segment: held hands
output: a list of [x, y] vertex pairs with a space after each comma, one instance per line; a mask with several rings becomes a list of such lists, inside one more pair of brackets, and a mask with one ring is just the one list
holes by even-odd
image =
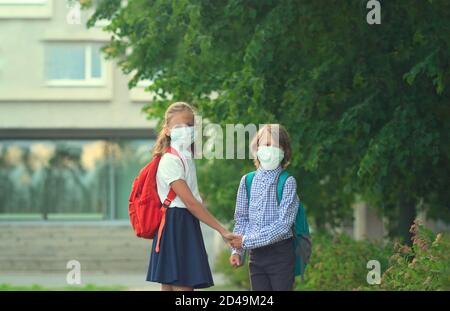
[[[237, 234], [226, 231], [222, 235], [222, 237], [227, 244], [231, 247], [238, 249], [242, 249], [242, 236]], [[229, 261], [231, 265], [235, 268], [237, 268], [242, 265], [241, 264], [241, 256], [238, 254], [234, 254], [230, 256]]]
[[228, 232], [230, 231], [224, 231], [226, 232], [222, 233], [222, 237], [225, 243], [226, 243], [231, 247], [233, 247], [239, 249], [242, 247], [242, 236], [234, 233]]
[[233, 239], [230, 241], [230, 245], [235, 248], [237, 249], [241, 249], [242, 247], [242, 236], [240, 235], [235, 235]]

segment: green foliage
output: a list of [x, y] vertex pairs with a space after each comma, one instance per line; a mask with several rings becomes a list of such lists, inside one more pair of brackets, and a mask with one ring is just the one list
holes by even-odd
[[395, 252], [390, 258], [390, 266], [384, 273], [382, 278], [381, 287], [386, 290], [450, 290], [450, 237], [441, 233], [435, 235], [428, 229], [417, 223], [410, 229], [414, 235], [412, 247], [404, 245], [396, 244], [394, 248]]
[[[397, 242], [394, 244], [377, 241], [373, 242], [365, 240], [361, 241], [356, 241], [344, 234], [335, 235], [323, 234], [313, 234], [313, 253], [305, 274], [305, 283], [301, 283], [299, 278], [296, 278], [295, 290], [450, 290], [450, 236], [440, 233], [435, 235], [428, 229], [416, 223], [411, 229], [414, 238], [412, 247]], [[247, 289], [250, 288], [248, 266], [236, 269], [231, 267], [228, 262], [230, 252], [226, 250], [218, 256], [216, 269], [224, 274], [232, 285]], [[366, 266], [369, 260], [379, 260], [381, 268], [381, 285], [368, 285], [366, 279], [369, 271]]]
[[[374, 243], [367, 241], [355, 241], [345, 234], [341, 234], [334, 236], [327, 234], [313, 234], [313, 251], [310, 263], [306, 269], [305, 278], [305, 283], [301, 283], [300, 278], [296, 278], [295, 290], [350, 290], [359, 288], [367, 285], [366, 278], [368, 272], [366, 265], [369, 260], [375, 259], [380, 261], [382, 271], [387, 268], [389, 254], [389, 246], [382, 243]], [[226, 250], [219, 255], [215, 266], [216, 270], [223, 273], [232, 285], [248, 289], [250, 287], [248, 266], [248, 262], [241, 268], [235, 268], [231, 267], [228, 261], [230, 254], [229, 250]]]
[[297, 280], [296, 290], [352, 290], [367, 285], [366, 277], [368, 272], [366, 265], [369, 260], [378, 260], [381, 265], [381, 271], [387, 268], [389, 254], [389, 245], [385, 245], [380, 242], [356, 241], [344, 234], [332, 236], [325, 234], [313, 236], [313, 251], [310, 264], [307, 268], [305, 275], [305, 283], [303, 284]]
[[[450, 220], [448, 182], [449, 168], [450, 66], [450, 2], [446, 0], [390, 1], [382, 2], [382, 25], [368, 25], [365, 20], [367, 12], [366, 1], [284, 0], [245, 1], [241, 0], [218, 1], [192, 0], [169, 1], [163, 0], [134, 0], [122, 7], [119, 0], [87, 1], [96, 5], [96, 12], [88, 25], [103, 17], [112, 21], [105, 29], [112, 34], [111, 42], [103, 49], [107, 56], [118, 61], [124, 72], [132, 74], [131, 88], [141, 79], [154, 79], [148, 90], [156, 94], [153, 102], [145, 108], [150, 117], [161, 117], [170, 99], [189, 101], [197, 107], [202, 116], [215, 123], [283, 123], [290, 133], [293, 145], [293, 159], [290, 171], [300, 182], [300, 194], [318, 226], [337, 223], [351, 216], [350, 204], [356, 195], [382, 209], [393, 223], [399, 219], [399, 201], [412, 202], [433, 217]], [[223, 175], [224, 186], [236, 183], [234, 171], [229, 177]], [[229, 188], [216, 197], [227, 197], [224, 201], [231, 201]], [[236, 167], [232, 162], [223, 164], [235, 171]], [[210, 97], [214, 91], [218, 96]]]
[[[216, 217], [226, 221], [233, 220], [236, 201], [236, 195], [240, 180], [244, 173], [245, 169], [245, 163], [241, 160], [220, 160], [214, 159], [210, 160], [202, 159], [197, 165], [198, 170], [197, 172], [199, 187], [202, 193], [202, 197], [205, 197], [208, 208]], [[248, 171], [253, 170], [250, 167]]]

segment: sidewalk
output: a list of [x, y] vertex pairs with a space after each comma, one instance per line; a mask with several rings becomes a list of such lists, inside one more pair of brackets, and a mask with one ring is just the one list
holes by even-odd
[[[81, 283], [79, 286], [85, 286], [90, 284], [98, 286], [123, 286], [132, 291], [156, 291], [160, 290], [160, 285], [157, 283], [153, 283], [145, 281], [145, 275], [129, 274], [104, 274], [84, 273], [81, 278]], [[53, 289], [64, 288], [69, 286], [66, 281], [66, 275], [58, 274], [12, 274], [2, 273], [0, 276], [0, 284], [6, 284], [14, 286], [26, 286], [39, 285], [46, 288]], [[224, 278], [222, 274], [213, 274], [214, 284], [219, 286], [224, 284]]]

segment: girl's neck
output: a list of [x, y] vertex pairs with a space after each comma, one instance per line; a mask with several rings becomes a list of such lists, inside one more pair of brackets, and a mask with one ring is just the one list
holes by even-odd
[[192, 158], [192, 149], [191, 145], [187, 145], [184, 143], [183, 142], [179, 143], [171, 141], [170, 143], [170, 147], [174, 149], [181, 155], [188, 159], [188, 158]]

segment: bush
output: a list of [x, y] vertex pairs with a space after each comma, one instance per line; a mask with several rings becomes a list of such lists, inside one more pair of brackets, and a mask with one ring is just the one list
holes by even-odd
[[[349, 290], [366, 284], [366, 276], [368, 271], [366, 268], [367, 260], [376, 259], [381, 262], [382, 268], [386, 268], [389, 255], [386, 251], [386, 248], [380, 244], [363, 241], [354, 241], [349, 236], [343, 235], [339, 235], [333, 238], [331, 235], [315, 235], [312, 236], [313, 242], [313, 252], [309, 266], [307, 268], [305, 276], [305, 283], [301, 284], [299, 276], [296, 279], [295, 290]], [[230, 266], [228, 259], [230, 255], [229, 250], [224, 250], [218, 257], [216, 266], [217, 271], [222, 272], [232, 285], [246, 289], [250, 289], [248, 262], [242, 267], [237, 269]]]
[[428, 229], [416, 222], [411, 228], [411, 234], [413, 232], [412, 247], [396, 243], [394, 247], [395, 252], [390, 259], [390, 266], [382, 276], [381, 287], [387, 290], [450, 290], [450, 241], [449, 236], [441, 233], [435, 235]]
[[[347, 235], [341, 234], [333, 236], [329, 234], [313, 234], [313, 253], [305, 274], [305, 283], [301, 283], [300, 278], [296, 278], [295, 290], [450, 290], [450, 239], [448, 235], [440, 233], [436, 235], [416, 222], [410, 229], [414, 236], [412, 248], [398, 242], [392, 243], [374, 242], [366, 240], [357, 242]], [[218, 271], [222, 272], [232, 285], [246, 289], [250, 289], [248, 261], [244, 267], [236, 269], [231, 267], [228, 262], [230, 252], [226, 249], [218, 258], [216, 267]], [[369, 271], [366, 265], [369, 260], [379, 260], [381, 268], [381, 285], [367, 285], [367, 275]]]
[[381, 265], [381, 271], [387, 268], [390, 247], [380, 242], [356, 241], [347, 235], [341, 234], [333, 236], [328, 234], [313, 235], [313, 252], [310, 263], [306, 270], [305, 277], [305, 283], [303, 284], [296, 278], [296, 290], [347, 290], [362, 289], [363, 286], [367, 286], [367, 276], [368, 270], [366, 266], [369, 260], [378, 260]]

